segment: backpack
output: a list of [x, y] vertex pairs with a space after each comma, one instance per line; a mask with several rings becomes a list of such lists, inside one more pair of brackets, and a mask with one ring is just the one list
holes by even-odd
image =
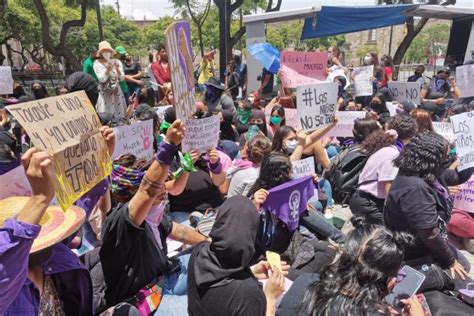
[[339, 153], [333, 160], [328, 170], [324, 172], [324, 177], [333, 185], [333, 198], [335, 202], [343, 204], [347, 203], [357, 187], [360, 174], [368, 159], [368, 155], [363, 152], [359, 146], [355, 146], [346, 149]]

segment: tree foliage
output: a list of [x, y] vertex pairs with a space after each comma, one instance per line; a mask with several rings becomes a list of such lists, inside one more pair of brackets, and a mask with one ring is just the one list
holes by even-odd
[[436, 24], [425, 28], [419, 33], [407, 51], [405, 57], [406, 63], [418, 63], [425, 62], [431, 56], [436, 56], [441, 55], [446, 52], [449, 36], [450, 29], [449, 25], [445, 24]]

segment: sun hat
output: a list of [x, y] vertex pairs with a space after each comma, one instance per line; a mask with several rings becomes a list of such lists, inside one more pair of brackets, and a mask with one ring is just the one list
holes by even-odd
[[[40, 221], [41, 229], [38, 236], [34, 241], [30, 253], [34, 253], [59, 243], [79, 230], [86, 218], [86, 214], [84, 210], [78, 207], [73, 205], [65, 212], [58, 206], [49, 206]], [[27, 196], [14, 196], [1, 200], [0, 201], [0, 227], [4, 226], [5, 220], [17, 216], [26, 204], [29, 199]]]
[[105, 41], [102, 41], [101, 43], [100, 41], [97, 52], [96, 57], [100, 57], [103, 51], [107, 50], [111, 52], [114, 56], [116, 53], [116, 52], [112, 47], [109, 42]]
[[205, 85], [207, 86], [211, 86], [216, 88], [217, 89], [221, 90], [225, 90], [225, 88], [224, 84], [221, 83], [220, 80], [214, 77], [211, 77]]
[[115, 49], [116, 53], [120, 55], [125, 55], [127, 53], [126, 49], [122, 46], [117, 46]]

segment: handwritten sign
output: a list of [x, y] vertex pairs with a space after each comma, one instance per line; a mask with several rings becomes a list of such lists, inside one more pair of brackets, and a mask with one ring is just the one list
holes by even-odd
[[281, 72], [282, 76], [281, 79], [284, 86], [290, 88], [295, 88], [300, 85], [311, 84], [320, 81], [324, 81], [326, 78], [327, 54], [319, 52], [303, 52], [283, 51], [280, 56], [281, 66]]
[[12, 94], [13, 92], [13, 80], [12, 76], [11, 67], [9, 66], [0, 66], [0, 95], [8, 94]]
[[297, 179], [306, 176], [312, 176], [317, 173], [315, 171], [314, 158], [312, 157], [308, 157], [308, 158], [296, 161], [292, 161], [292, 163], [293, 179]]
[[356, 97], [361, 96], [369, 96], [373, 95], [373, 82], [372, 84], [373, 68], [375, 66], [371, 65], [373, 66], [356, 67], [353, 71], [354, 80], [355, 94]]
[[470, 65], [460, 66], [456, 68], [456, 81], [458, 88], [459, 88], [461, 97], [469, 97], [474, 96], [474, 65]]
[[220, 126], [220, 118], [216, 115], [207, 118], [199, 119], [192, 119], [188, 120], [185, 124], [186, 130], [185, 136], [182, 143], [182, 148], [183, 152], [188, 152], [192, 150], [197, 150], [201, 152], [205, 152], [209, 149], [214, 148], [217, 146], [219, 138]]
[[474, 174], [468, 181], [461, 185], [462, 192], [454, 197], [454, 208], [464, 211], [472, 213], [474, 213]]
[[435, 132], [442, 136], [451, 143], [455, 142], [454, 141], [454, 138], [453, 127], [452, 123], [446, 122], [432, 122], [433, 128]]
[[402, 102], [408, 100], [412, 101], [416, 105], [420, 104], [420, 92], [421, 90], [420, 83], [416, 82], [405, 82], [389, 81], [388, 84], [389, 91], [395, 101]]
[[388, 102], [387, 100], [386, 105], [387, 109], [389, 110], [390, 116], [394, 117], [397, 113], [397, 111], [396, 111], [399, 105], [398, 102]]
[[107, 145], [99, 130], [101, 124], [95, 110], [84, 91], [79, 91], [73, 93], [10, 106], [8, 110], [17, 120], [27, 132], [36, 148], [50, 152], [54, 155], [54, 166], [56, 175], [54, 182], [56, 197], [62, 209], [65, 210], [69, 207], [81, 196], [110, 174], [112, 167]]
[[329, 73], [326, 79], [326, 82], [333, 82], [335, 78], [341, 76], [345, 78], [346, 80], [346, 84], [344, 88], [347, 89], [350, 85], [350, 79], [349, 81], [346, 75], [345, 70], [345, 69], [336, 65], [334, 65], [329, 68]]
[[0, 183], [2, 184], [0, 187], [0, 199], [2, 199], [13, 196], [30, 196], [32, 192], [30, 185], [26, 177], [25, 172], [23, 166], [20, 166], [0, 176]]
[[337, 94], [338, 89], [337, 84], [332, 82], [330, 83], [322, 83], [297, 87], [297, 116], [302, 128], [307, 131], [312, 131], [328, 125], [334, 121], [336, 108]]
[[365, 118], [367, 112], [363, 111], [340, 111], [337, 115], [338, 121], [337, 125], [328, 132], [327, 136], [344, 137], [353, 137], [353, 132], [352, 132], [354, 125], [354, 120], [361, 118]]
[[174, 96], [176, 112], [176, 117], [184, 121], [191, 117], [195, 111], [194, 88], [194, 75], [193, 58], [190, 28], [189, 22], [185, 21], [172, 23], [165, 31], [166, 42]]
[[458, 166], [458, 170], [460, 171], [474, 166], [474, 111], [469, 112], [449, 117], [453, 125], [453, 130], [458, 158], [459, 165]]
[[132, 154], [138, 158], [149, 159], [153, 158], [153, 120], [143, 121], [135, 122], [130, 125], [119, 126], [113, 129], [116, 136], [116, 143], [114, 151], [111, 157], [113, 160], [124, 154]]
[[[172, 107], [172, 105], [167, 105], [165, 106], [160, 106], [156, 108], [156, 112], [159, 118], [160, 122], [162, 122], [166, 119], [164, 119], [165, 113], [167, 109]], [[168, 122], [171, 123], [173, 122]]]
[[[285, 124], [286, 126], [290, 126], [296, 129], [298, 129], [298, 121], [297, 116], [296, 109], [286, 108], [284, 109], [285, 113]], [[272, 107], [266, 107], [265, 110], [266, 121], [269, 122], [271, 114]]]

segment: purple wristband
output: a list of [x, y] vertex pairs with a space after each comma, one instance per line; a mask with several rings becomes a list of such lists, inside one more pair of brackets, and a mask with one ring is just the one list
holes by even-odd
[[155, 159], [159, 162], [169, 166], [170, 165], [172, 164], [175, 155], [178, 150], [178, 148], [176, 145], [168, 143], [164, 141], [162, 141], [159, 146], [158, 149]]
[[214, 174], [220, 174], [222, 171], [222, 165], [220, 159], [220, 157], [217, 162], [215, 164], [211, 164], [209, 161], [207, 165], [209, 170]]

